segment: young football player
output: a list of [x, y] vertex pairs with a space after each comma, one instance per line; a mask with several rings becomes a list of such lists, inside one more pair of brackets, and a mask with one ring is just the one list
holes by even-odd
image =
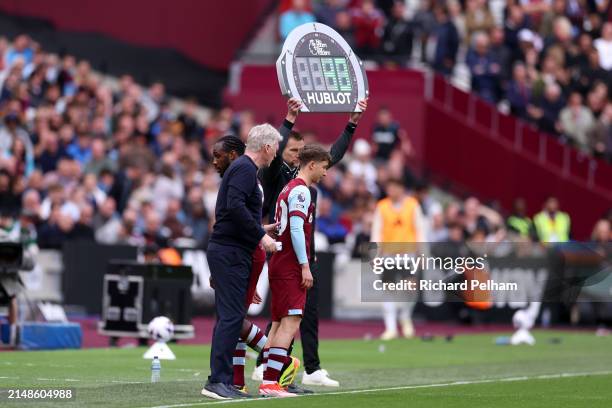
[[299, 328], [305, 306], [307, 290], [313, 285], [313, 277], [309, 267], [308, 256], [313, 230], [314, 204], [311, 200], [310, 186], [319, 182], [325, 175], [331, 160], [330, 154], [321, 145], [311, 144], [304, 147], [299, 154], [300, 168], [296, 178], [290, 181], [281, 192], [277, 201], [275, 215], [275, 222], [280, 222], [277, 240], [282, 243], [282, 249], [273, 255], [269, 264], [269, 274], [271, 297], [272, 326], [264, 352], [264, 364], [266, 365], [263, 382], [259, 389], [259, 394], [265, 396], [289, 397], [297, 395], [289, 392], [279, 384], [279, 379], [284, 366], [291, 361], [287, 351]]

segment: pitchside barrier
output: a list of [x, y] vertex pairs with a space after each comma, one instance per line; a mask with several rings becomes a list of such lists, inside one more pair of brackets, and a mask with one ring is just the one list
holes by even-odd
[[524, 308], [531, 302], [543, 302], [542, 324], [569, 322], [570, 311], [581, 323], [599, 323], [612, 320], [612, 245], [575, 242], [546, 246], [535, 244], [505, 242], [500, 244], [482, 243], [438, 243], [421, 245], [421, 252], [411, 244], [373, 244], [365, 251], [362, 259], [349, 261], [335, 268], [334, 316], [338, 318], [380, 318], [382, 314], [381, 302], [416, 302], [415, 319], [463, 321], [467, 323], [508, 322], [516, 309]]
[[[93, 315], [100, 315], [102, 311], [102, 296], [104, 284], [104, 276], [107, 271], [108, 261], [113, 260], [138, 261], [140, 251], [135, 247], [120, 245], [101, 245], [89, 242], [70, 242], [65, 244], [62, 253], [63, 272], [61, 275], [63, 303], [67, 306], [67, 310], [80, 311], [84, 314]], [[193, 311], [194, 315], [212, 315], [214, 311], [214, 292], [209, 283], [210, 274], [205, 251], [199, 249], [179, 248], [183, 264], [191, 267], [193, 274], [191, 293], [194, 307]], [[332, 285], [334, 254], [323, 252], [317, 254], [317, 261], [319, 268], [318, 280], [319, 288], [319, 313], [321, 318], [331, 318], [333, 313], [333, 285]], [[269, 286], [267, 282], [267, 264], [262, 273], [258, 286], [258, 291], [264, 301], [262, 305], [252, 305], [249, 311], [249, 315], [256, 316], [269, 316]]]
[[[501, 257], [488, 259], [492, 280], [518, 283], [520, 290], [511, 292], [494, 292], [490, 309], [481, 312], [472, 310], [460, 302], [447, 300], [441, 291], [432, 290], [420, 293], [415, 311], [416, 317], [428, 320], [464, 320], [467, 314], [482, 320], [508, 322], [514, 310], [527, 306], [527, 302], [545, 300], [550, 306], [550, 323], [567, 321], [567, 315], [572, 303], [576, 303], [581, 313], [581, 321], [592, 322], [612, 319], [608, 298], [612, 292], [612, 277], [605, 269], [582, 286], [572, 285], [572, 280], [552, 279], [562, 276], [580, 279], [580, 265], [588, 265], [592, 252], [580, 250], [582, 244], [565, 246], [565, 251], [547, 252], [527, 257]], [[25, 281], [30, 300], [58, 302], [67, 305], [67, 312], [79, 310], [88, 315], [100, 315], [102, 310], [101, 297], [107, 264], [110, 259], [138, 260], [138, 251], [136, 247], [99, 245], [94, 243], [75, 242], [66, 244], [62, 252], [49, 250], [41, 251], [36, 271], [29, 273]], [[387, 298], [373, 299], [369, 297], [368, 289], [376, 277], [364, 275], [362, 260], [337, 257], [331, 253], [323, 252], [317, 254], [318, 262], [319, 308], [321, 318], [358, 319], [379, 318], [382, 314], [381, 302]], [[206, 251], [195, 249], [180, 249], [182, 260], [185, 265], [191, 266], [193, 273], [191, 288], [194, 315], [213, 315], [214, 291], [209, 284], [210, 273], [206, 259]], [[248, 314], [254, 316], [269, 316], [269, 287], [267, 283], [267, 267], [265, 266], [257, 289], [264, 300], [263, 305], [252, 305]], [[445, 271], [428, 270], [422, 276], [431, 280], [443, 279]]]

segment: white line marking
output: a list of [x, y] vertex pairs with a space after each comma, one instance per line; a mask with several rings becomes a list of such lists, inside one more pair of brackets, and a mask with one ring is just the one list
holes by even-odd
[[[445, 387], [465, 385], [485, 384], [489, 383], [523, 381], [527, 380], [540, 379], [570, 378], [575, 377], [603, 375], [611, 375], [612, 371], [600, 371], [598, 372], [568, 373], [537, 375], [538, 376], [527, 376], [492, 379], [471, 380], [419, 385], [401, 386], [382, 388], [327, 392], [316, 394], [312, 394], [300, 395], [301, 398], [316, 396], [343, 395], [382, 392], [400, 390], [407, 390], [427, 388]], [[266, 401], [270, 398], [254, 398], [250, 399], [235, 399], [223, 401], [209, 401], [158, 406], [150, 407], [141, 407], [144, 408], [170, 408], [189, 407], [218, 404], [239, 403], [243, 403], [259, 401]]]
[[111, 383], [129, 384], [144, 384], [147, 382], [139, 381], [126, 381], [116, 380], [112, 380]]

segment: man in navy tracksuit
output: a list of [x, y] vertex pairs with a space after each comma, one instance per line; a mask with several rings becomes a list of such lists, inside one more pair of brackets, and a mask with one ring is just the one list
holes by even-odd
[[251, 267], [252, 253], [260, 242], [267, 252], [274, 252], [276, 248], [274, 239], [265, 234], [261, 221], [263, 193], [257, 178], [258, 169], [268, 166], [276, 155], [281, 137], [277, 130], [268, 124], [253, 127], [249, 133], [245, 154], [233, 162], [224, 174], [219, 190], [215, 210], [215, 222], [207, 251], [207, 258], [215, 288], [215, 303], [217, 320], [213, 333], [210, 361], [211, 373], [206, 384], [201, 393], [206, 396], [217, 399], [244, 398], [249, 396], [233, 387], [233, 375], [232, 358], [246, 312], [245, 301]]

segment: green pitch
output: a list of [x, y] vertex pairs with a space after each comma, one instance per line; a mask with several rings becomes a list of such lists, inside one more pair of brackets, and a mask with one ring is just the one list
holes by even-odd
[[[246, 406], [301, 407], [305, 406], [346, 407], [425, 407], [429, 408], [520, 407], [612, 407], [612, 337], [597, 337], [591, 333], [567, 333], [543, 331], [536, 333], [537, 346], [495, 346], [493, 334], [459, 336], [449, 343], [440, 338], [428, 343], [418, 339], [383, 342], [377, 340], [325, 341], [321, 342], [321, 357], [326, 367], [341, 384], [340, 389], [316, 388], [317, 395], [282, 400], [256, 399], [245, 402], [230, 402], [232, 406]], [[219, 403], [200, 396], [199, 392], [208, 374], [209, 347], [173, 345], [177, 361], [162, 361], [162, 383], [150, 384], [150, 363], [142, 359], [143, 348], [39, 352], [0, 352], [0, 407], [200, 407]], [[72, 402], [7, 401], [8, 388], [72, 388], [77, 395]], [[256, 386], [250, 379], [254, 361], [249, 361], [246, 372], [251, 393], [255, 393]], [[551, 338], [561, 338], [560, 344], [549, 343]]]

